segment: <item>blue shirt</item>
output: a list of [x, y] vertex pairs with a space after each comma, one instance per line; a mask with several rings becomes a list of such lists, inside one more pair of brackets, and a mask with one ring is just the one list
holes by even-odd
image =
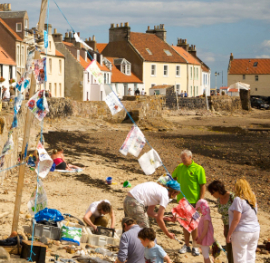
[[141, 229], [138, 225], [133, 225], [128, 231], [123, 233], [121, 237], [120, 244], [120, 246], [118, 256], [119, 261], [123, 262], [128, 261], [125, 263], [145, 263], [144, 256], [144, 247], [141, 243], [140, 239], [138, 238], [138, 234]]
[[164, 258], [167, 254], [163, 249], [162, 247], [156, 244], [155, 245], [155, 246], [151, 248], [150, 249], [146, 247], [144, 251], [145, 263], [162, 263], [164, 262]]

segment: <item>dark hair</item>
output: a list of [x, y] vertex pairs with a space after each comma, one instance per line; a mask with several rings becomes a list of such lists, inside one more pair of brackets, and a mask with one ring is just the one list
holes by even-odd
[[226, 190], [224, 185], [221, 181], [217, 180], [213, 181], [213, 182], [209, 184], [207, 188], [210, 193], [213, 194], [214, 192], [218, 192], [220, 195], [224, 195], [226, 194]]
[[139, 238], [143, 240], [148, 239], [152, 241], [154, 241], [156, 239], [156, 235], [155, 231], [151, 228], [143, 228], [138, 234], [138, 238]]
[[111, 204], [105, 201], [103, 201], [98, 205], [97, 209], [100, 213], [101, 209], [104, 213], [110, 213], [112, 209]]

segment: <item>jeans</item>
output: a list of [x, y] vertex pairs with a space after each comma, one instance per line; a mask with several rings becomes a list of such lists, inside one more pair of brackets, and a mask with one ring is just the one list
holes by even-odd
[[237, 231], [239, 232], [234, 232], [231, 237], [231, 244], [232, 242], [233, 251], [234, 263], [255, 263], [256, 254], [256, 250], [259, 237], [259, 231], [253, 233], [245, 232]]

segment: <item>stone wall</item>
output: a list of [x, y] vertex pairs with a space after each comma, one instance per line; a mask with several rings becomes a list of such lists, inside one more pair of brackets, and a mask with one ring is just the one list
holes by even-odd
[[[113, 116], [110, 111], [107, 105], [104, 101], [84, 101], [76, 101], [64, 98], [49, 98], [48, 101], [50, 112], [47, 116], [52, 119], [65, 117], [70, 116], [84, 117], [92, 119], [100, 119], [111, 122], [122, 122], [127, 118], [126, 113], [124, 110]], [[141, 118], [162, 117], [162, 98], [149, 97], [143, 96], [139, 97], [131, 96], [130, 100], [122, 101], [123, 104], [127, 110], [136, 120]]]
[[166, 107], [170, 109], [177, 109], [177, 99], [178, 99], [175, 91], [174, 86], [171, 87], [166, 89]]
[[179, 107], [179, 109], [183, 108], [194, 109], [207, 109], [206, 102], [205, 98], [201, 97], [203, 98], [183, 98], [179, 97], [178, 101]]

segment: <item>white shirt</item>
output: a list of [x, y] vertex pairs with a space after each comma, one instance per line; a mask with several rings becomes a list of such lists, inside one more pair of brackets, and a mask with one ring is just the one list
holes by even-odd
[[104, 201], [110, 204], [111, 203], [107, 200], [100, 200], [102, 201], [98, 201], [94, 202], [91, 204], [90, 205], [86, 211], [87, 214], [90, 210], [92, 212], [92, 216], [93, 215], [96, 217], [105, 216], [101, 214], [100, 214], [97, 209], [98, 205], [102, 202]]
[[10, 99], [10, 92], [7, 90], [5, 90], [2, 97], [4, 99]]
[[141, 95], [145, 96], [143, 95], [145, 95], [145, 91], [143, 89], [141, 92]]
[[148, 182], [137, 185], [130, 192], [131, 195], [139, 202], [145, 206], [162, 205], [165, 209], [168, 204], [170, 200], [169, 197], [168, 190], [164, 187], [154, 182]]

